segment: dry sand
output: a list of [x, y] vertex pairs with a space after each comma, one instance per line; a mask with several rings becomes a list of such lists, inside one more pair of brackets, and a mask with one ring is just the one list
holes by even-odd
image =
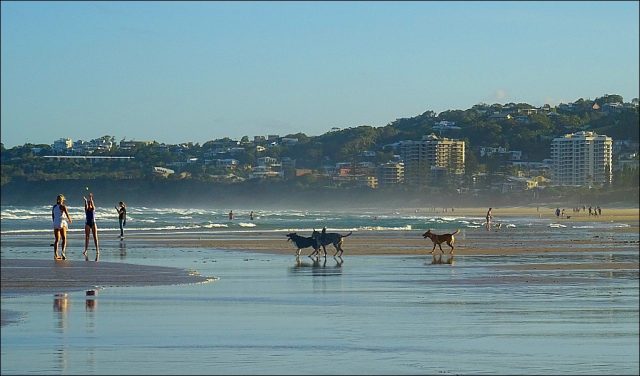
[[[557, 240], [538, 238], [529, 241], [511, 237], [509, 228], [503, 228], [498, 231], [487, 231], [482, 228], [470, 229], [456, 236], [454, 253], [458, 255], [508, 255], [533, 252], [540, 253], [561, 251], [566, 252], [592, 252], [610, 248], [611, 243], [623, 247], [627, 244], [629, 249], [637, 249], [639, 241], [619, 241], [605, 237], [586, 239], [574, 239], [563, 244], [558, 244]], [[141, 237], [146, 241], [168, 247], [185, 247], [242, 250], [281, 254], [293, 254], [295, 250], [293, 244], [286, 241], [286, 232], [254, 232], [231, 236], [227, 234], [193, 237], [171, 234], [149, 237]], [[354, 255], [412, 255], [429, 253], [434, 244], [421, 236], [426, 229], [409, 231], [358, 231], [344, 239], [345, 256]], [[493, 208], [494, 222], [508, 222], [509, 217], [524, 217], [552, 219], [554, 223], [558, 223], [568, 226], [585, 221], [629, 224], [629, 227], [610, 229], [608, 233], [638, 233], [639, 209], [609, 209], [601, 216], [590, 216], [586, 213], [578, 213], [568, 218], [556, 218], [551, 209], [521, 208]], [[487, 209], [473, 208], [460, 208], [444, 214], [440, 208], [439, 216], [449, 216], [484, 217]], [[330, 245], [326, 251], [333, 256], [335, 249]], [[309, 254], [312, 249], [304, 249], [301, 254]], [[443, 249], [448, 253], [450, 248], [444, 244]], [[409, 209], [399, 209], [398, 212], [407, 212]], [[422, 215], [427, 209], [418, 209]], [[307, 237], [311, 234], [299, 234]]]

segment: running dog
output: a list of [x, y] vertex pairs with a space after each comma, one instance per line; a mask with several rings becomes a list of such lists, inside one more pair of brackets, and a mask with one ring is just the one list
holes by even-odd
[[[319, 232], [314, 229], [312, 233], [312, 236], [324, 250], [324, 256], [327, 256], [326, 245], [332, 244], [336, 250], [335, 256], [340, 252], [340, 256], [342, 256], [343, 250], [342, 245], [345, 237], [351, 236], [352, 232], [347, 233], [349, 234], [344, 235], [337, 233], [327, 233], [325, 228], [323, 228], [322, 232]], [[318, 249], [319, 252], [319, 246]]]
[[295, 233], [290, 233], [285, 236], [289, 237], [287, 241], [292, 241], [295, 245], [297, 249], [296, 256], [300, 256], [301, 249], [310, 247], [314, 247], [314, 252], [311, 254], [318, 253], [319, 249], [319, 246], [316, 240], [312, 237], [305, 237], [301, 236], [294, 232]]
[[454, 232], [450, 234], [446, 234], [438, 235], [434, 233], [433, 234], [430, 229], [422, 235], [425, 239], [428, 238], [433, 242], [433, 248], [431, 252], [432, 254], [435, 249], [436, 245], [440, 248], [441, 252], [444, 253], [443, 249], [442, 249], [441, 245], [444, 241], [448, 246], [449, 245], [451, 249], [450, 254], [453, 254], [454, 250], [453, 244], [455, 239], [454, 240], [454, 235], [458, 233], [459, 229]]

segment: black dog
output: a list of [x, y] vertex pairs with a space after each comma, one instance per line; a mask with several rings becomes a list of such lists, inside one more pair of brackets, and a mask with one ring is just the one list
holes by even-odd
[[289, 239], [286, 241], [293, 241], [297, 249], [296, 256], [299, 256], [302, 248], [314, 247], [314, 251], [312, 254], [319, 252], [319, 246], [317, 241], [312, 237], [305, 237], [298, 235], [294, 232], [295, 233], [290, 233], [286, 235]]
[[[312, 234], [312, 238], [314, 238], [324, 250], [324, 256], [328, 255], [327, 254], [326, 249], [326, 245], [333, 244], [336, 250], [335, 256], [340, 252], [341, 257], [343, 252], [342, 244], [345, 237], [350, 236], [353, 232], [349, 232], [346, 236], [338, 233], [327, 233], [325, 228], [323, 228], [322, 232], [319, 232], [314, 229]], [[318, 248], [315, 253], [319, 252], [319, 246]]]

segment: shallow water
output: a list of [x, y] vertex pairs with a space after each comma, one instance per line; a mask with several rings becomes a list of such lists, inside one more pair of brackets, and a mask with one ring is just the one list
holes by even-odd
[[[270, 255], [206, 249], [159, 249], [127, 247], [124, 254], [118, 242], [104, 241], [100, 260], [196, 269], [203, 276], [220, 278], [210, 283], [173, 286], [105, 288], [88, 300], [83, 292], [68, 292], [65, 300], [49, 294], [2, 298], [2, 309], [20, 313], [19, 321], [2, 327], [1, 374], [418, 374], [639, 374], [638, 270], [524, 271], [498, 268], [503, 265], [561, 260], [574, 263], [613, 258], [609, 253], [569, 254], [562, 253], [503, 257], [479, 256], [456, 256], [452, 264], [433, 264], [432, 256], [358, 256], [321, 259], [318, 264], [306, 256], [297, 260], [291, 255]], [[33, 252], [28, 246], [13, 245], [10, 256], [3, 249], [3, 257], [49, 257], [50, 250]], [[615, 253], [616, 261], [638, 261], [638, 252]]]

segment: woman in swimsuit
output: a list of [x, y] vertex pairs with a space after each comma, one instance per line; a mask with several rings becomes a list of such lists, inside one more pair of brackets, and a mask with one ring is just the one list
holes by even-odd
[[83, 253], [87, 261], [88, 259], [87, 255], [90, 233], [94, 234], [93, 235], [94, 242], [96, 249], [96, 256], [95, 261], [98, 261], [99, 253], [98, 239], [97, 230], [97, 226], [95, 218], [95, 206], [92, 193], [89, 193], [89, 200], [84, 196], [84, 207], [86, 216], [85, 229], [85, 247]]
[[[52, 208], [52, 214], [53, 228], [55, 240], [53, 245], [54, 249], [54, 260], [66, 260], [66, 256], [65, 254], [67, 243], [67, 231], [68, 225], [64, 217], [65, 215], [70, 225], [72, 223], [72, 219], [65, 204], [65, 198], [63, 194], [59, 194], [56, 199], [57, 203]], [[60, 240], [62, 240], [62, 249], [61, 256], [58, 255], [58, 245]]]

